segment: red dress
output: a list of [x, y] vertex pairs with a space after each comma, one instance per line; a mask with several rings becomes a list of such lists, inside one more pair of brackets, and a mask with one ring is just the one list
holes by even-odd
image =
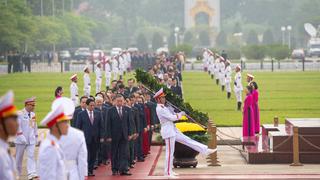
[[244, 102], [243, 113], [243, 137], [251, 137], [255, 135], [255, 124], [253, 115], [253, 109], [252, 107], [253, 103], [253, 99], [252, 94], [248, 94]]
[[[146, 155], [148, 154], [150, 150], [149, 137], [149, 131], [145, 131], [147, 132], [143, 132], [143, 154]], [[146, 119], [147, 127], [151, 128], [150, 127], [151, 121], [150, 109], [145, 105], [144, 104], [145, 119]]]

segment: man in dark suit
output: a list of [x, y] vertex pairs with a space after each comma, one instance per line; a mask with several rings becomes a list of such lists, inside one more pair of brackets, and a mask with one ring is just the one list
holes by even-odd
[[127, 82], [128, 82], [128, 86], [125, 91], [124, 94], [126, 97], [130, 97], [131, 95], [137, 91], [138, 91], [138, 87], [135, 86], [135, 80], [133, 78], [129, 78]]
[[78, 114], [76, 127], [84, 132], [86, 142], [88, 150], [88, 176], [94, 176], [93, 172], [95, 160], [96, 160], [96, 153], [98, 148], [99, 142], [103, 142], [104, 136], [103, 132], [102, 117], [100, 112], [96, 110], [94, 110], [95, 106], [95, 103], [93, 99], [89, 98], [86, 102], [87, 106], [86, 110], [83, 111]]
[[176, 79], [173, 79], [172, 82], [171, 88], [170, 88], [174, 94], [178, 95], [180, 98], [184, 98], [182, 96], [182, 89], [181, 88], [177, 83]]
[[131, 97], [126, 99], [127, 101], [127, 106], [130, 108], [131, 112], [131, 120], [133, 125], [129, 128], [132, 130], [133, 134], [132, 140], [130, 141], [129, 142], [129, 161], [128, 159], [129, 167], [132, 168], [133, 168], [135, 163], [134, 161], [135, 159], [135, 144], [137, 137], [138, 139], [139, 129], [139, 112], [137, 108], [133, 106], [135, 101], [135, 98], [131, 96]]
[[132, 137], [130, 130], [130, 126], [132, 126], [130, 119], [130, 109], [124, 106], [124, 97], [120, 94], [115, 95], [115, 106], [109, 109], [107, 123], [107, 141], [111, 142], [112, 162], [112, 175], [116, 175], [119, 173], [123, 176], [127, 176], [132, 174], [128, 170], [128, 142]]
[[76, 126], [77, 122], [76, 124], [77, 117], [80, 112], [85, 110], [87, 105], [86, 106], [86, 102], [88, 98], [86, 96], [82, 96], [80, 99], [80, 106], [78, 106], [76, 107], [74, 112], [73, 117], [71, 120], [71, 125], [72, 127], [76, 127]]
[[135, 101], [134, 108], [135, 106], [138, 110], [139, 114], [139, 121], [140, 119], [139, 126], [139, 131], [138, 129], [139, 135], [136, 141], [135, 147], [137, 159], [138, 162], [144, 162], [143, 145], [143, 132], [146, 131], [147, 131], [147, 122], [145, 116], [144, 108], [144, 104], [143, 104], [142, 100], [138, 94], [135, 94]]
[[151, 95], [147, 93], [146, 92], [145, 97], [147, 107], [151, 110], [150, 111], [151, 123], [150, 121], [151, 126], [149, 130], [149, 145], [151, 145], [152, 141], [152, 135], [153, 131], [158, 124], [159, 124], [159, 120], [157, 115], [156, 113], [156, 109], [157, 105], [156, 103], [151, 101]]
[[[104, 101], [103, 97], [99, 96], [98, 95], [95, 99], [95, 105], [96, 103], [95, 110], [96, 110], [100, 112], [102, 117], [103, 131], [103, 132], [105, 135], [106, 138], [107, 125], [106, 120], [107, 122], [108, 111], [110, 108], [111, 107], [107, 108], [107, 107], [103, 105], [103, 101]], [[97, 168], [102, 163], [106, 165], [107, 163], [108, 158], [107, 147], [107, 142], [105, 141], [100, 143], [99, 142], [98, 156], [95, 164]]]

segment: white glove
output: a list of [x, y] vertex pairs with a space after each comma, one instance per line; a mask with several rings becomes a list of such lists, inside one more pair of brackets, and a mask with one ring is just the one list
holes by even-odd
[[181, 111], [180, 114], [182, 116], [186, 115], [187, 114], [183, 111]]

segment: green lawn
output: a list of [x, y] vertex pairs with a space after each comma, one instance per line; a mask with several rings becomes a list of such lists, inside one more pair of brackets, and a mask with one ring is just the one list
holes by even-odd
[[[259, 86], [260, 98], [261, 120], [265, 123], [271, 123], [274, 116], [278, 116], [283, 123], [285, 117], [320, 117], [320, 72], [256, 72], [255, 75]], [[184, 95], [186, 101], [191, 103], [193, 107], [204, 112], [208, 112], [209, 116], [220, 126], [240, 126], [242, 122], [242, 116], [241, 112], [236, 111], [236, 100], [232, 93], [232, 99], [227, 100], [225, 92], [221, 92], [220, 87], [216, 86], [207, 74], [203, 72], [186, 72], [182, 75], [184, 79], [183, 83]], [[38, 100], [36, 110], [38, 123], [43, 118], [50, 109], [50, 105], [54, 98], [54, 91], [57, 86], [62, 86], [64, 89], [64, 95], [69, 97], [69, 86], [70, 84], [69, 77], [73, 74], [69, 73], [34, 73], [30, 74], [25, 73], [21, 74], [0, 75], [0, 91], [1, 95], [9, 89], [13, 89], [16, 95], [15, 102], [18, 108], [22, 108], [24, 99], [31, 96], [36, 96]], [[80, 95], [83, 91], [82, 72], [79, 76], [79, 85]], [[91, 74], [92, 92], [95, 92], [94, 74]]]
[[[254, 75], [259, 87], [259, 103], [261, 112], [260, 113], [262, 123], [273, 123], [273, 116], [278, 116], [283, 123], [286, 117], [297, 118], [302, 117], [307, 118], [320, 117], [320, 72], [255, 72]], [[204, 112], [208, 112], [210, 118], [211, 118], [220, 126], [240, 126], [242, 123], [242, 113], [236, 110], [236, 100], [233, 93], [231, 99], [227, 101], [226, 92], [221, 91], [220, 86], [217, 86], [205, 72], [188, 72], [183, 74], [183, 86], [185, 101], [189, 102], [194, 107]], [[243, 84], [245, 84], [245, 71], [243, 74]]]

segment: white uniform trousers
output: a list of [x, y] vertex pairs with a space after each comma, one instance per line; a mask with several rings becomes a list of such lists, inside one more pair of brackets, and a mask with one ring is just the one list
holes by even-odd
[[36, 170], [36, 163], [34, 154], [35, 152], [35, 144], [30, 145], [20, 144], [15, 144], [16, 146], [16, 165], [18, 172], [19, 176], [21, 175], [22, 169], [22, 163], [25, 149], [27, 152], [27, 169], [28, 177], [33, 175], [37, 175]]
[[171, 176], [173, 175], [172, 171], [173, 165], [173, 158], [175, 147], [175, 141], [176, 137], [172, 136], [174, 137], [167, 138], [165, 139], [166, 149], [166, 159], [165, 163], [164, 176]]
[[235, 91], [235, 95], [237, 100], [237, 102], [242, 102], [242, 91]]
[[96, 93], [101, 92], [102, 78], [97, 78], [96, 81]]
[[88, 97], [90, 96], [91, 88], [91, 86], [86, 86], [84, 89], [84, 95]]
[[219, 81], [221, 86], [225, 86], [225, 78], [224, 74], [221, 74], [220, 72], [219, 77]]
[[172, 174], [173, 162], [173, 158], [175, 146], [175, 141], [176, 141], [189, 147], [202, 154], [207, 155], [208, 148], [209, 147], [194, 140], [193, 140], [187, 136], [180, 132], [176, 132], [176, 136], [174, 137], [167, 138], [165, 139], [166, 149], [166, 159], [164, 173], [165, 176], [170, 176], [174, 174]]
[[76, 108], [79, 104], [79, 100], [78, 96], [76, 96], [70, 99], [73, 101], [73, 102]]
[[114, 71], [113, 72], [113, 80], [117, 80], [118, 78], [118, 70]]
[[105, 75], [106, 79], [105, 83], [106, 81], [106, 86], [108, 86], [109, 87], [111, 83], [111, 79], [112, 73], [110, 72], [106, 72]]
[[232, 93], [231, 92], [231, 85], [230, 81], [226, 81], [226, 92]]

